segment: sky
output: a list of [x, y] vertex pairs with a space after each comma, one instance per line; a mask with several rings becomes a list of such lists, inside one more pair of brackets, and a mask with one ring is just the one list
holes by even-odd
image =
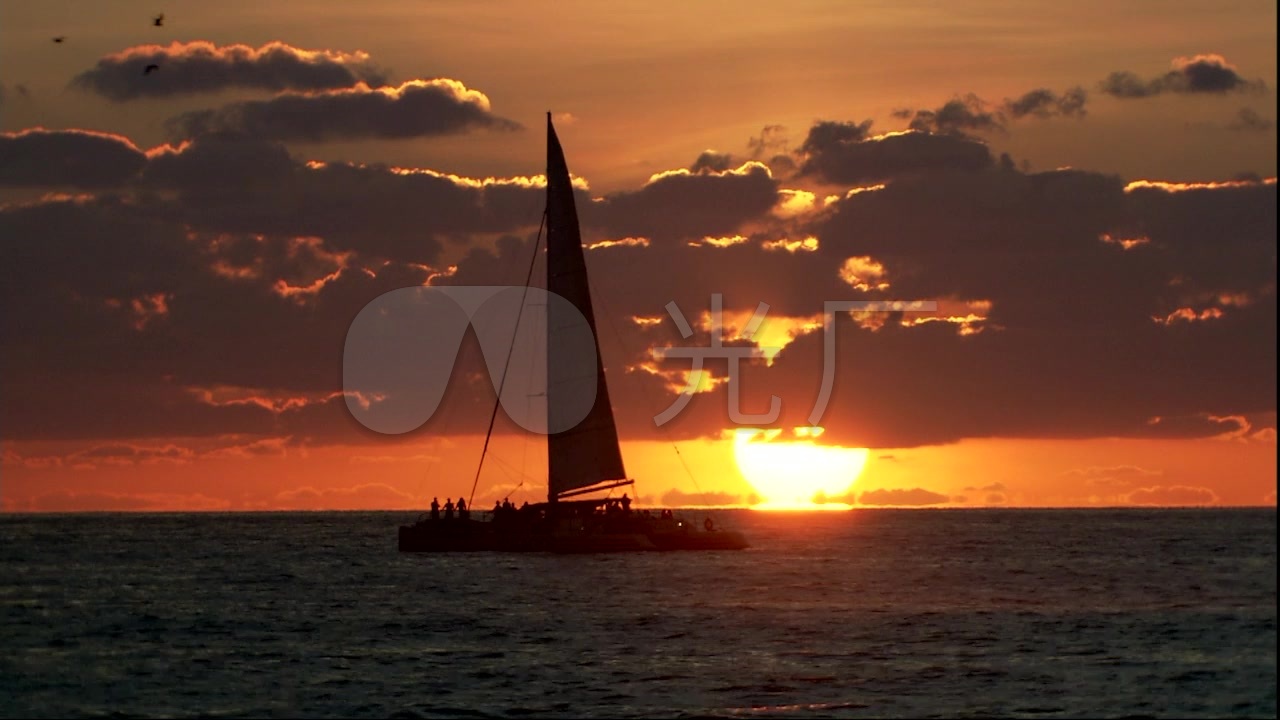
[[[545, 498], [545, 445], [501, 411], [479, 480], [475, 471], [496, 395], [478, 347], [465, 340], [441, 405], [419, 430], [386, 436], [358, 423], [343, 384], [344, 340], [358, 312], [381, 295], [402, 287], [523, 284], [544, 203], [545, 113], [551, 111], [574, 178], [601, 344], [633, 496], [646, 504], [773, 507], [954, 506], [1274, 505], [1276, 501], [1276, 4], [1265, 2], [1077, 2], [521, 3], [499, 2], [7, 3], [0, 5], [0, 503], [2, 511], [408, 509], [476, 490], [477, 505]], [[725, 344], [759, 350], [731, 380], [727, 360], [708, 360], [700, 373], [660, 348], [711, 346], [716, 294]], [[885, 312], [835, 312], [824, 328], [825, 303], [912, 302]], [[674, 420], [654, 421], [688, 386], [697, 390]], [[831, 394], [815, 428], [812, 414], [828, 373]], [[668, 305], [690, 323], [686, 338]], [[761, 420], [776, 395], [779, 416]]]

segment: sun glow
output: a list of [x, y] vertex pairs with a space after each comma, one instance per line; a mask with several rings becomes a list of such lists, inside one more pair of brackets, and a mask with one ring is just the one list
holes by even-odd
[[740, 473], [764, 500], [753, 508], [765, 510], [843, 510], [849, 507], [847, 499], [854, 483], [864, 468], [869, 453], [868, 449], [819, 445], [813, 439], [822, 434], [822, 427], [794, 429], [794, 439], [780, 440], [782, 429], [739, 429], [735, 431], [735, 457]]

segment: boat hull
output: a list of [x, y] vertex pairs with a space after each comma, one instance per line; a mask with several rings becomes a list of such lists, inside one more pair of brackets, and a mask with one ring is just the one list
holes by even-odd
[[400, 526], [398, 534], [398, 549], [402, 552], [469, 552], [492, 551], [497, 549], [497, 539], [491, 528], [483, 527], [488, 524], [468, 521], [451, 520], [445, 521], [422, 522], [409, 526]]
[[548, 549], [552, 552], [566, 554], [611, 553], [620, 552], [649, 552], [661, 549], [645, 535], [637, 533], [590, 533], [553, 536]]
[[685, 523], [665, 522], [621, 522], [611, 526], [584, 527], [575, 523], [528, 523], [504, 527], [495, 523], [470, 520], [426, 520], [399, 528], [398, 549], [402, 552], [424, 553], [485, 552], [548, 552], [562, 554], [580, 554], [628, 552], [741, 550], [750, 547], [742, 533], [728, 530], [698, 530]]

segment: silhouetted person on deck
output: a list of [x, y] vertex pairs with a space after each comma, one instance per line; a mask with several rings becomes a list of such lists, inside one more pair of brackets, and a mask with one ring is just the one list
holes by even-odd
[[457, 502], [458, 515], [460, 519], [465, 520], [469, 519], [469, 511], [463, 498], [460, 497]]
[[629, 513], [631, 506], [631, 500], [625, 492], [622, 497], [621, 502], [622, 508], [625, 513]]
[[453, 519], [454, 515], [454, 504], [452, 499], [447, 499], [446, 503], [444, 507], [444, 519], [449, 520]]
[[438, 502], [438, 498], [433, 498], [430, 507], [430, 516], [432, 520], [440, 520], [440, 506]]

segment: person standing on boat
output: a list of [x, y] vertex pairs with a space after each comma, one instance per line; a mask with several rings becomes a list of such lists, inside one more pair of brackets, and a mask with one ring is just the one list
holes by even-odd
[[454, 516], [454, 504], [452, 499], [447, 499], [446, 503], [444, 507], [444, 520], [452, 520]]
[[460, 497], [457, 502], [457, 507], [459, 519], [464, 520], [469, 519], [469, 512], [464, 499]]
[[624, 513], [629, 513], [631, 506], [631, 500], [625, 492], [621, 499], [621, 503]]
[[430, 507], [430, 516], [432, 520], [440, 520], [440, 506], [438, 502], [438, 497], [433, 497]]

